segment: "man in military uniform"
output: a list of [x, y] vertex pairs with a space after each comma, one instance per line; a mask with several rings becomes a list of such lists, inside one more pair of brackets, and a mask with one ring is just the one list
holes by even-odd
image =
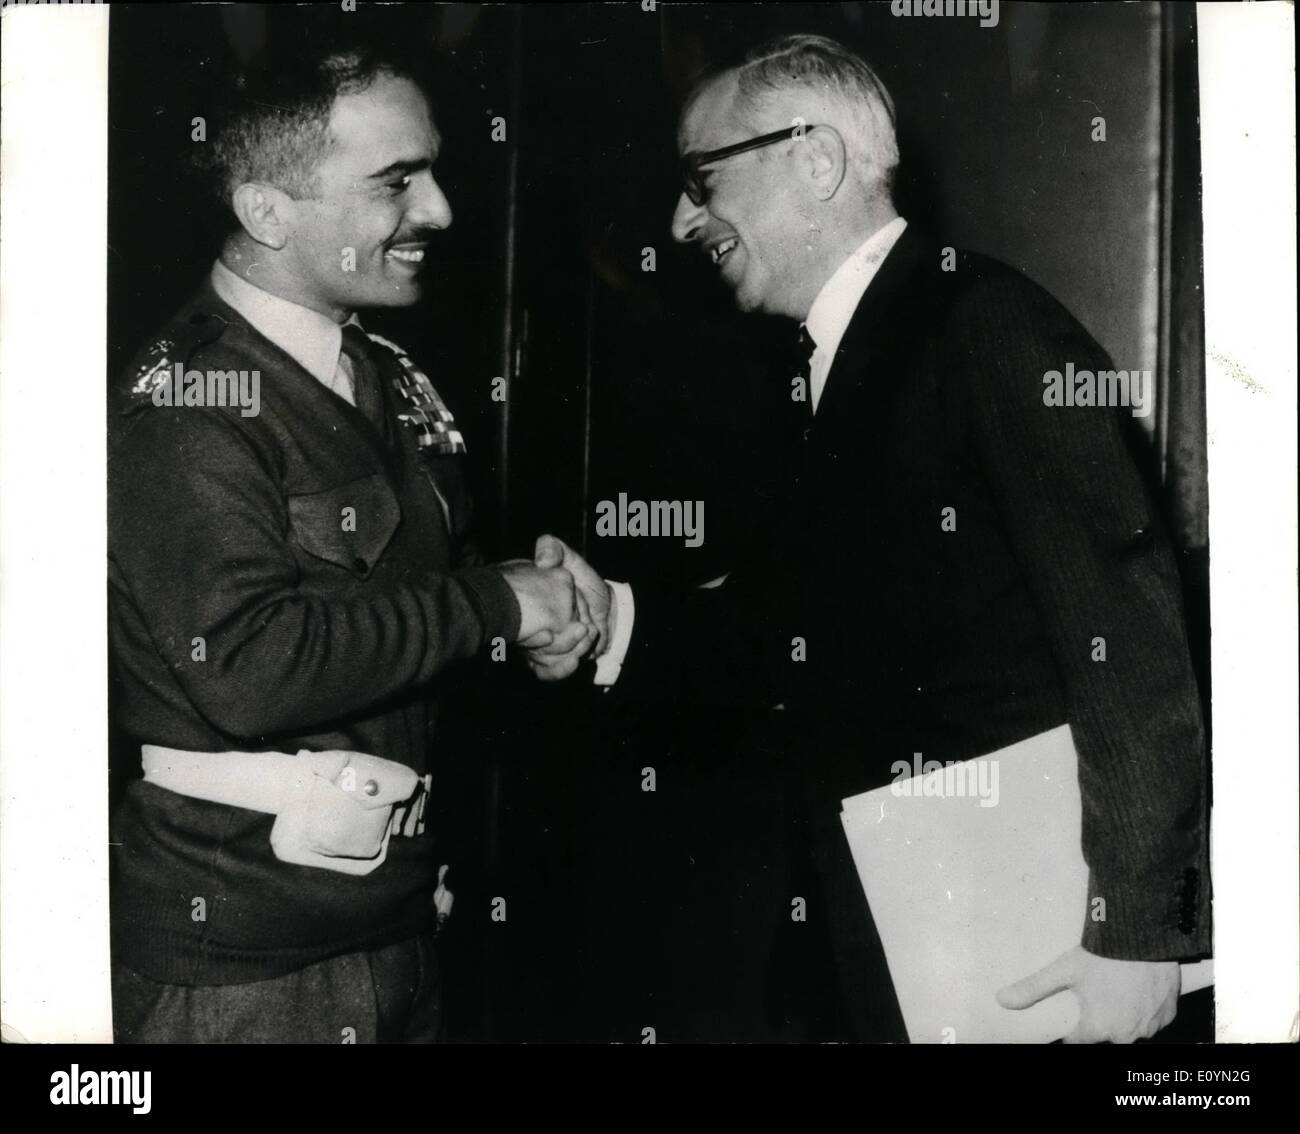
[[438, 973], [431, 943], [439, 866], [423, 816], [438, 685], [446, 669], [503, 639], [579, 643], [595, 630], [567, 571], [518, 562], [486, 566], [467, 537], [469, 504], [459, 465], [465, 443], [430, 382], [398, 347], [361, 329], [357, 309], [414, 305], [430, 240], [453, 214], [432, 173], [441, 141], [420, 86], [391, 63], [357, 51], [321, 55], [244, 88], [210, 147], [210, 168], [231, 214], [231, 232], [206, 281], [131, 366], [110, 407], [109, 611], [116, 725], [141, 748], [144, 777], [131, 783], [113, 817], [114, 1027], [119, 1042], [430, 1041], [439, 1031]]

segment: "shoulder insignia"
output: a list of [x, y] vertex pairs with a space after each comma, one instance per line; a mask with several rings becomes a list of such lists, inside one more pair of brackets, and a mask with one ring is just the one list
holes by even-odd
[[421, 449], [444, 455], [462, 454], [466, 452], [466, 445], [451, 413], [437, 392], [428, 376], [415, 364], [401, 347], [380, 335], [367, 332], [369, 338], [392, 353], [398, 360], [400, 375], [393, 379], [393, 385], [406, 403], [407, 411], [398, 415], [400, 420], [415, 432], [417, 444]]
[[167, 331], [137, 355], [138, 361], [131, 376], [129, 392], [132, 397], [152, 397], [153, 392], [168, 380], [176, 364], [187, 365], [196, 350], [220, 337], [228, 323], [218, 315], [196, 312], [183, 321], [177, 321], [168, 326]]
[[154, 389], [166, 381], [172, 367], [171, 356], [174, 351], [174, 341], [164, 338], [156, 341], [145, 350], [130, 389], [132, 395], [152, 395]]

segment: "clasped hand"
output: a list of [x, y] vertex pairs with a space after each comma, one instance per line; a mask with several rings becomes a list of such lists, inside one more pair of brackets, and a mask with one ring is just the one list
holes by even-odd
[[512, 560], [498, 566], [519, 602], [521, 619], [516, 641], [525, 651], [529, 666], [540, 680], [559, 680], [573, 673], [589, 653], [597, 656], [607, 650], [611, 634], [611, 594], [607, 583], [575, 552], [555, 536], [543, 535], [537, 541], [534, 561]]
[[598, 656], [607, 649], [612, 633], [611, 591], [603, 579], [574, 551], [554, 536], [544, 535], [537, 540], [534, 561], [514, 560], [498, 566], [517, 597], [522, 615], [516, 642], [523, 648], [530, 668], [540, 680], [558, 680], [571, 675], [588, 655]]

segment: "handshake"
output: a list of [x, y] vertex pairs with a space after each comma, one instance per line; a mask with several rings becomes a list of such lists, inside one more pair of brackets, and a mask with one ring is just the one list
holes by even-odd
[[551, 681], [570, 677], [586, 656], [598, 657], [608, 649], [614, 634], [616, 611], [610, 586], [579, 555], [556, 537], [543, 534], [537, 541], [533, 561], [515, 560], [499, 564], [499, 569], [513, 591], [520, 606], [521, 620], [517, 643], [524, 651], [530, 668], [540, 680]]

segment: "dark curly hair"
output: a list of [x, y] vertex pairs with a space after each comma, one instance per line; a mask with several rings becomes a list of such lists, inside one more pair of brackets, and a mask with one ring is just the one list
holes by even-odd
[[253, 181], [268, 183], [297, 199], [311, 198], [317, 191], [316, 168], [331, 144], [328, 120], [337, 97], [362, 92], [382, 77], [401, 77], [420, 82], [413, 70], [397, 59], [368, 46], [326, 49], [288, 61], [232, 73], [220, 94], [206, 145], [198, 147], [195, 157], [196, 170], [210, 198], [233, 220], [229, 202], [238, 185]]

